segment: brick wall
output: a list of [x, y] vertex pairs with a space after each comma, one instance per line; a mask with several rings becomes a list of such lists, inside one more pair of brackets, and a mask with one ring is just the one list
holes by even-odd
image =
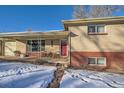
[[124, 70], [124, 52], [72, 52], [71, 55], [71, 66], [76, 67], [89, 67], [87, 66], [91, 67], [88, 65], [88, 59], [87, 61], [88, 57], [106, 57], [106, 62], [107, 62], [105, 67], [103, 68], [107, 69], [111, 69]]

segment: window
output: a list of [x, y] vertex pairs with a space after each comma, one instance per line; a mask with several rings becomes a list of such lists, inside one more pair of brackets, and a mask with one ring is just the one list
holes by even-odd
[[95, 64], [96, 63], [96, 59], [94, 58], [88, 58], [88, 63], [91, 64]]
[[104, 26], [97, 26], [97, 32], [100, 33], [104, 33]]
[[44, 51], [45, 49], [45, 40], [28, 40], [27, 43], [27, 50], [32, 52], [37, 51]]
[[106, 65], [106, 58], [104, 57], [90, 57], [92, 58], [88, 58], [88, 64], [93, 65]]
[[39, 47], [38, 40], [32, 40], [32, 45], [31, 43], [32, 49], [32, 51], [39, 51], [39, 49], [38, 45]]
[[88, 26], [88, 33], [105, 33], [105, 31], [104, 27], [105, 29], [104, 25], [92, 25]]
[[51, 40], [51, 47], [53, 47], [53, 40]]
[[41, 51], [45, 51], [45, 40], [41, 40], [41, 46], [40, 44]]
[[28, 40], [27, 43], [27, 51], [32, 51], [32, 44], [31, 40]]
[[105, 58], [97, 58], [97, 64], [100, 64], [101, 65], [105, 63]]
[[95, 26], [88, 26], [88, 33], [94, 33], [96, 31]]

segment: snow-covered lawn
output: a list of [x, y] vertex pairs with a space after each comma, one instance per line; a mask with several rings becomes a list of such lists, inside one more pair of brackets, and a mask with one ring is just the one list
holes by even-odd
[[4, 62], [0, 62], [0, 87], [15, 88], [15, 87], [19, 88], [26, 87], [33, 87], [37, 88], [42, 87], [47, 87], [50, 82], [51, 82], [54, 77], [53, 75], [55, 70], [56, 70], [56, 68], [52, 66], [44, 66], [36, 65], [25, 63], [16, 63], [12, 62], [14, 63]]
[[[43, 88], [47, 87], [50, 82], [51, 82], [54, 77], [54, 72], [56, 69], [56, 67], [50, 66], [36, 65], [25, 63], [18, 63], [12, 62], [14, 63], [4, 62], [0, 62], [0, 88], [23, 88], [32, 87], [37, 88], [41, 87]], [[68, 69], [66, 70], [65, 70], [64, 74], [60, 83], [60, 88], [96, 88], [119, 88], [124, 88], [124, 75], [120, 74], [118, 74], [103, 72], [92, 71], [84, 70], [78, 70]]]
[[60, 83], [60, 87], [63, 88], [124, 88], [124, 75], [111, 73], [103, 72], [92, 71], [82, 70], [75, 70], [69, 69], [65, 71], [64, 76], [63, 76], [61, 81]]

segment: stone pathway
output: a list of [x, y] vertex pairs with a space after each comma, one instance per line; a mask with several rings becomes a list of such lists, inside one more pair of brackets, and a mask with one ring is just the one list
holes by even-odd
[[54, 78], [50, 84], [49, 83], [48, 88], [59, 88], [60, 84], [60, 82], [64, 73], [64, 68], [62, 64], [58, 64], [56, 65], [57, 69], [54, 73]]

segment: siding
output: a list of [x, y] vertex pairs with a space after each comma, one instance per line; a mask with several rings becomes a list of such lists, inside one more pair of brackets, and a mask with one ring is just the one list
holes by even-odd
[[26, 52], [26, 40], [20, 40], [16, 41], [16, 50], [22, 51], [20, 52], [25, 54]]
[[107, 61], [107, 66], [103, 67], [96, 66], [95, 71], [97, 68], [104, 69], [124, 70], [124, 24], [116, 24], [110, 25], [110, 24], [105, 26], [105, 30], [107, 34], [108, 35], [88, 35], [88, 30], [87, 32], [88, 26], [79, 24], [81, 25], [71, 26], [69, 26], [68, 29], [72, 32], [71, 39], [71, 66], [76, 67], [83, 67], [87, 68], [91, 66], [88, 65], [88, 57], [106, 57]]
[[45, 40], [45, 50], [51, 52], [56, 52], [60, 50], [60, 40], [52, 40], [53, 42], [53, 47], [51, 44], [51, 40]]
[[4, 46], [4, 53], [5, 51], [4, 55], [7, 56], [14, 56], [14, 52], [16, 49], [16, 41], [14, 40], [8, 40], [10, 41], [5, 41]]
[[119, 24], [115, 25], [107, 25], [106, 24], [105, 29], [108, 34], [106, 35], [88, 35], [87, 30], [88, 27], [86, 26], [71, 26], [69, 27], [69, 31], [73, 32], [74, 35], [71, 38], [71, 51], [90, 51], [94, 52], [98, 51], [97, 52], [101, 51], [104, 52], [104, 51], [111, 52], [124, 52], [124, 42], [123, 44], [124, 38], [124, 24]]

